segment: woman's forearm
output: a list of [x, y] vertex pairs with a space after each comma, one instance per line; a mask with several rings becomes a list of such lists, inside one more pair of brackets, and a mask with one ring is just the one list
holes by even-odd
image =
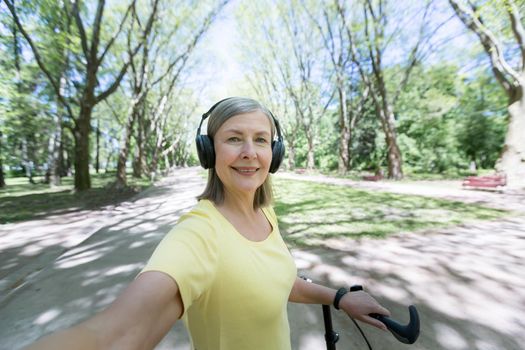
[[94, 332], [83, 324], [81, 324], [71, 328], [59, 331], [42, 338], [25, 348], [25, 350], [46, 350], [67, 349], [90, 350], [100, 349], [101, 347], [95, 331]]
[[289, 301], [294, 303], [317, 304], [321, 304], [330, 305], [333, 301], [337, 290], [320, 285], [306, 281], [301, 278], [297, 277], [289, 297]]

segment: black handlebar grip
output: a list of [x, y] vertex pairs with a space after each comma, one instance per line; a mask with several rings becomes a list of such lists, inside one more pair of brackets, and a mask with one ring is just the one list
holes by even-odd
[[409, 308], [410, 322], [406, 325], [402, 325], [396, 321], [390, 318], [383, 315], [377, 314], [370, 314], [370, 316], [380, 321], [385, 324], [391, 333], [401, 342], [407, 344], [413, 344], [417, 339], [419, 335], [420, 331], [420, 325], [419, 316], [416, 308], [414, 305], [410, 305]]

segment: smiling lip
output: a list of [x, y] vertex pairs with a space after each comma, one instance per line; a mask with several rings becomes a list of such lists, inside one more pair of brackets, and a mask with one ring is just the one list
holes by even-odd
[[239, 173], [243, 175], [252, 175], [256, 173], [258, 169], [257, 167], [231, 167]]

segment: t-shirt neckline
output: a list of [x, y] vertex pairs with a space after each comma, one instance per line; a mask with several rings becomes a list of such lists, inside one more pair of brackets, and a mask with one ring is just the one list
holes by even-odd
[[220, 218], [222, 220], [228, 224], [236, 234], [238, 236], [243, 240], [251, 244], [256, 244], [254, 245], [263, 244], [269, 241], [272, 236], [273, 236], [276, 229], [275, 225], [270, 218], [270, 216], [265, 208], [261, 207], [263, 214], [271, 227], [271, 231], [266, 238], [260, 241], [254, 241], [249, 239], [240, 233], [236, 228], [218, 209], [212, 201], [205, 199], [208, 205], [210, 205]]

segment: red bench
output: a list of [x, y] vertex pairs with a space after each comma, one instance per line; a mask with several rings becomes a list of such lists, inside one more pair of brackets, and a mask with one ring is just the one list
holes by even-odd
[[305, 174], [307, 170], [306, 168], [296, 168], [295, 171], [298, 174]]
[[383, 179], [383, 176], [381, 175], [364, 175], [366, 176], [362, 176], [362, 179], [366, 181], [379, 181]]
[[504, 186], [507, 184], [506, 175], [502, 174], [502, 175], [478, 176], [470, 176], [464, 179], [462, 185], [465, 187], [490, 188], [496, 188]]

